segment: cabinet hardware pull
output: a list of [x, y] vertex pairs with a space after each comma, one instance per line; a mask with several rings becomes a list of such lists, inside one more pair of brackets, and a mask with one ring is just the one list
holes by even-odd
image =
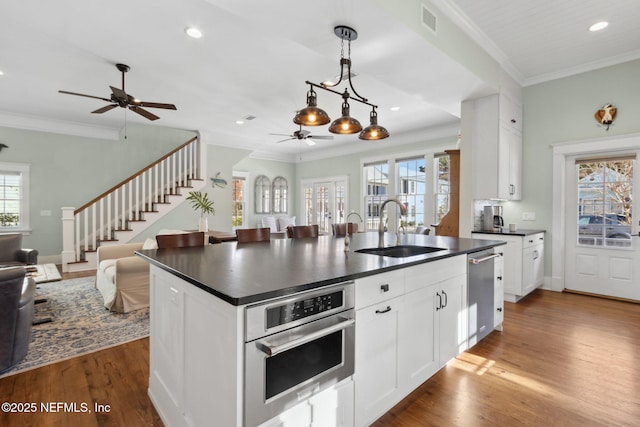
[[391, 311], [391, 307], [389, 306], [387, 306], [387, 308], [383, 310], [376, 310], [375, 313], [377, 314], [381, 314], [386, 313], [390, 311]]
[[436, 307], [436, 311], [440, 310], [442, 307], [442, 297], [438, 291], [436, 294], [439, 300], [438, 302], [438, 306]]
[[388, 292], [389, 290], [389, 284], [382, 284], [380, 287], [381, 291], [384, 292]]
[[515, 119], [511, 119], [511, 123], [514, 123], [515, 125], [516, 121]]
[[445, 298], [445, 302], [443, 306], [441, 307], [444, 308], [448, 305], [448, 297], [445, 291], [443, 289], [442, 294], [443, 294]]
[[468, 261], [469, 263], [476, 264], [496, 258], [500, 255], [497, 254], [492, 254], [482, 258], [469, 258]]
[[502, 312], [503, 309], [500, 307], [496, 309], [498, 310], [496, 311]]
[[499, 280], [503, 280], [503, 277], [501, 276], [497, 276], [498, 281]]

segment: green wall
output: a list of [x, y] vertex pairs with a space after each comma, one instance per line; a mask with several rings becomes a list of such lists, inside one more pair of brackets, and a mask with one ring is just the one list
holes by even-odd
[[[127, 140], [106, 140], [0, 127], [0, 141], [10, 147], [0, 152], [0, 162], [30, 163], [30, 225], [33, 231], [23, 238], [23, 246], [37, 249], [41, 256], [59, 255], [62, 250], [62, 207], [79, 207], [181, 144], [196, 136], [196, 132], [145, 125], [127, 124]], [[52, 216], [41, 216], [41, 211], [50, 211]]]
[[[551, 242], [552, 237], [562, 239], [564, 236], [552, 236], [552, 191], [554, 183], [552, 173], [552, 149], [550, 145], [559, 142], [618, 136], [640, 132], [640, 59], [622, 64], [552, 81], [525, 87], [523, 93], [523, 200], [504, 204], [504, 213], [509, 222], [515, 222], [522, 229], [547, 229], [547, 241]], [[597, 123], [593, 114], [606, 103], [611, 103], [618, 108], [616, 120], [608, 131]], [[551, 250], [550, 246], [546, 250], [545, 266], [546, 276], [550, 276], [551, 268]], [[522, 212], [536, 212], [536, 221], [522, 221]]]

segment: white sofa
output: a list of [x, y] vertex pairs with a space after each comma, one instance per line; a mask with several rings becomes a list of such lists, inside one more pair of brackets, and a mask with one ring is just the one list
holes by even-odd
[[149, 263], [134, 255], [135, 251], [143, 249], [144, 243], [128, 243], [119, 245], [101, 246], [97, 249], [97, 257], [98, 267], [96, 275], [96, 287], [101, 293], [104, 299], [104, 306], [111, 311], [125, 313], [149, 306]]

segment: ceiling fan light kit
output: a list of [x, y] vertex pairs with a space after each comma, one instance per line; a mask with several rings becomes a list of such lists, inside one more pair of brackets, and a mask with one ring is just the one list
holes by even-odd
[[67, 91], [59, 90], [60, 93], [98, 99], [112, 104], [110, 104], [93, 111], [94, 114], [100, 114], [109, 111], [114, 108], [119, 107], [128, 109], [152, 121], [159, 119], [158, 116], [141, 107], [150, 108], [157, 108], [173, 110], [177, 110], [176, 106], [172, 104], [149, 102], [141, 101], [129, 94], [125, 93], [125, 73], [131, 69], [128, 65], [118, 63], [114, 65], [122, 73], [122, 89], [111, 86], [109, 86], [112, 92], [110, 98], [106, 98]]
[[[334, 34], [341, 39], [342, 43], [339, 80], [335, 83], [325, 83], [318, 84], [306, 81], [310, 86], [310, 90], [307, 94], [307, 107], [297, 112], [293, 122], [302, 126], [319, 126], [329, 123], [331, 120], [325, 111], [317, 107], [317, 99], [314, 87], [339, 95], [343, 98], [342, 111], [342, 116], [331, 123], [329, 131], [336, 134], [352, 134], [360, 132], [359, 138], [365, 140], [377, 140], [387, 138], [390, 134], [385, 128], [377, 124], [376, 105], [369, 103], [367, 99], [358, 94], [353, 85], [351, 78], [352, 74], [351, 70], [350, 47], [351, 41], [357, 39], [357, 32], [351, 27], [341, 25], [334, 27]], [[372, 107], [370, 118], [370, 125], [364, 131], [358, 120], [350, 116], [349, 98]], [[341, 93], [330, 88], [340, 85], [345, 75], [353, 95], [346, 89]], [[344, 43], [346, 39], [348, 46], [348, 57], [344, 57]]]

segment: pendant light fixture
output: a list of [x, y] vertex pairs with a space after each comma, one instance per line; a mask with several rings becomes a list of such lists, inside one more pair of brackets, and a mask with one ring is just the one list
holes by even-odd
[[[350, 42], [357, 39], [357, 32], [351, 27], [341, 25], [334, 28], [335, 35], [341, 39], [340, 75], [337, 82], [317, 84], [307, 81], [310, 86], [310, 90], [307, 94], [307, 106], [298, 112], [293, 120], [297, 125], [312, 126], [319, 126], [329, 123], [331, 120], [325, 111], [317, 107], [317, 99], [314, 87], [339, 95], [343, 98], [342, 109], [342, 116], [331, 123], [328, 131], [338, 134], [354, 134], [360, 132], [359, 138], [365, 140], [377, 140], [387, 138], [390, 134], [385, 128], [377, 124], [376, 105], [369, 103], [367, 99], [358, 94], [354, 87], [351, 79], [352, 75], [351, 71]], [[358, 120], [350, 116], [350, 110], [349, 99], [365, 104], [373, 108], [370, 114], [370, 125], [363, 130], [362, 126]], [[330, 89], [339, 85], [344, 79], [348, 80], [353, 95], [345, 88], [343, 93]], [[344, 49], [345, 39], [348, 47], [347, 56], [344, 55]]]
[[365, 140], [378, 140], [383, 139], [388, 137], [389, 135], [388, 131], [384, 127], [377, 125], [377, 113], [374, 106], [370, 114], [370, 125], [368, 126], [360, 133], [359, 138]]

